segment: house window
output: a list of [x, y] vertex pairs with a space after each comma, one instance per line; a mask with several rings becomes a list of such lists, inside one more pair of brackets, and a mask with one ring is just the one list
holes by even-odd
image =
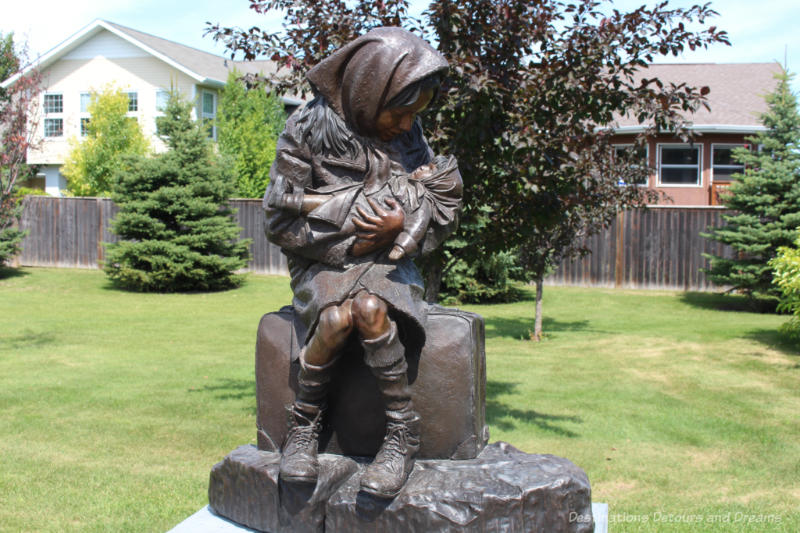
[[170, 92], [166, 90], [158, 90], [156, 94], [156, 110], [163, 113], [167, 106], [169, 100]]
[[714, 144], [712, 147], [712, 178], [713, 182], [729, 182], [733, 181], [732, 174], [740, 174], [744, 172], [744, 165], [737, 162], [733, 157], [733, 152], [735, 148], [743, 147], [746, 145], [724, 145]]
[[674, 185], [697, 186], [701, 185], [701, 147], [688, 145], [659, 145], [659, 181], [661, 185]]
[[128, 106], [128, 112], [138, 112], [138, 92], [126, 92], [129, 99]]
[[203, 91], [201, 95], [201, 119], [203, 124], [207, 127], [208, 133], [208, 138], [216, 140], [216, 127], [215, 123], [216, 113], [216, 94], [209, 91]]
[[82, 92], [80, 95], [80, 134], [82, 138], [88, 135], [88, 127], [90, 114], [88, 109], [91, 102], [91, 94], [88, 92]]
[[89, 92], [84, 92], [80, 94], [80, 113], [89, 113], [88, 108], [91, 102], [91, 96]]
[[63, 112], [63, 94], [44, 94], [44, 114], [59, 113]]
[[[622, 160], [631, 162], [631, 168], [637, 171], [643, 168], [647, 169], [649, 158], [649, 150], [647, 145], [643, 146], [631, 144], [620, 144], [618, 145], [613, 145], [614, 155], [615, 160]], [[644, 186], [648, 185], [648, 177], [646, 173], [636, 172], [634, 176], [620, 176], [618, 179], [618, 185], [622, 186], [630, 184]]]
[[18, 187], [23, 188], [39, 190], [44, 192], [46, 188], [46, 178], [44, 174], [38, 174], [35, 176], [31, 176], [23, 180], [18, 180], [16, 184]]
[[58, 137], [63, 136], [63, 118], [44, 118], [44, 137]]
[[63, 114], [63, 94], [48, 93], [44, 95], [43, 107], [44, 113], [44, 137], [59, 137], [63, 136], [63, 117], [57, 115]]

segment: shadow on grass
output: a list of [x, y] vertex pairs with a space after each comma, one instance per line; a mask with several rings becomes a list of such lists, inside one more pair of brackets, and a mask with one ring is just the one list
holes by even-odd
[[[800, 343], [794, 340], [786, 334], [778, 330], [768, 329], [756, 329], [748, 332], [743, 335], [744, 337], [758, 342], [768, 347], [792, 356], [800, 356]], [[800, 361], [798, 361], [794, 368], [800, 368]]]
[[[527, 318], [502, 318], [494, 317], [485, 319], [486, 325], [486, 338], [508, 337], [516, 339], [528, 339], [534, 327], [533, 317]], [[566, 332], [586, 331], [589, 326], [588, 320], [571, 321], [561, 321], [546, 317], [544, 317], [542, 323], [542, 328], [545, 335]]]
[[763, 313], [775, 313], [777, 300], [761, 298], [749, 298], [743, 295], [699, 292], [686, 292], [681, 296], [681, 300], [685, 303], [693, 307], [710, 310], [740, 312]]
[[559, 423], [568, 422], [583, 423], [580, 417], [546, 414], [530, 409], [523, 409], [519, 407], [512, 407], [496, 398], [501, 395], [513, 394], [518, 385], [517, 383], [493, 381], [489, 380], [487, 384], [486, 418], [489, 425], [505, 430], [515, 430], [518, 424], [516, 420], [532, 424], [544, 431], [550, 432], [567, 438], [577, 438], [579, 434], [560, 426]]
[[56, 341], [56, 336], [50, 332], [35, 332], [27, 328], [22, 334], [9, 337], [2, 343], [14, 350], [19, 350], [29, 348], [36, 348], [55, 343]]
[[200, 387], [187, 389], [187, 392], [194, 393], [207, 393], [212, 395], [216, 400], [251, 400], [250, 405], [244, 409], [254, 415], [257, 413], [256, 402], [256, 398], [255, 379], [236, 379], [224, 378]]
[[0, 265], [0, 280], [11, 279], [13, 278], [29, 276], [30, 272], [25, 271], [21, 269], [15, 268], [11, 268]]

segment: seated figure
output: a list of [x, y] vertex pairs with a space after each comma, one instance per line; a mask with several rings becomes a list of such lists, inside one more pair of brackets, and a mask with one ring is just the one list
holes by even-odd
[[309, 71], [307, 76], [316, 97], [290, 118], [280, 138], [264, 202], [267, 213], [267, 236], [288, 255], [295, 314], [304, 325], [297, 393], [290, 410], [290, 428], [281, 452], [280, 477], [287, 482], [315, 482], [319, 472], [317, 457], [319, 435], [332, 373], [349, 339], [355, 335], [363, 348], [364, 361], [378, 381], [387, 421], [383, 444], [361, 480], [361, 489], [378, 497], [392, 498], [402, 489], [414, 464], [419, 445], [419, 416], [412, 403], [408, 379], [408, 356], [419, 354], [425, 342], [427, 306], [423, 299], [423, 282], [410, 256], [434, 250], [456, 226], [463, 188], [454, 158], [434, 157], [415, 116], [431, 104], [448, 65], [443, 57], [423, 40], [399, 28], [376, 28], [346, 45]]

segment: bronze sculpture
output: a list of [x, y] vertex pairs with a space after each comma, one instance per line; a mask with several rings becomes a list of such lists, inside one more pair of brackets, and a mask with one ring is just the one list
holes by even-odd
[[[504, 442], [487, 445], [484, 325], [480, 315], [424, 303], [422, 281], [410, 257], [433, 250], [454, 230], [461, 205], [462, 183], [455, 159], [431, 153], [415, 115], [433, 100], [448, 63], [422, 39], [398, 28], [376, 28], [338, 50], [307, 73], [316, 97], [291, 117], [279, 141], [264, 202], [268, 238], [280, 246], [289, 260], [293, 305], [265, 314], [259, 323], [255, 358], [258, 446], [240, 446], [211, 469], [208, 502], [215, 513], [260, 531], [279, 533], [301, 531], [542, 531], [586, 533], [592, 530], [591, 493], [587, 475], [568, 460], [550, 455], [529, 455]], [[289, 428], [281, 415], [289, 403]], [[358, 458], [376, 455], [370, 464]]]
[[340, 351], [351, 335], [358, 335], [366, 362], [379, 384], [387, 421], [383, 445], [361, 479], [361, 490], [382, 498], [394, 497], [402, 488], [411, 472], [419, 445], [419, 417], [412, 405], [407, 376], [407, 357], [424, 346], [426, 313], [422, 282], [410, 256], [432, 250], [455, 228], [461, 203], [461, 180], [454, 158], [435, 157], [428, 146], [416, 117], [433, 99], [448, 62], [423, 40], [399, 28], [377, 28], [349, 43], [318, 64], [307, 75], [316, 97], [290, 118], [280, 138], [264, 202], [268, 218], [267, 237], [282, 248], [288, 257], [295, 311], [306, 327], [296, 398], [290, 409], [290, 428], [281, 453], [280, 478], [289, 482], [315, 482], [318, 475], [317, 446], [332, 368], [343, 355]]

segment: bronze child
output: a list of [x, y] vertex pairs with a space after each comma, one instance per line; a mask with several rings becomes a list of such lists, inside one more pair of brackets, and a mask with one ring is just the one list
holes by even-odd
[[290, 407], [290, 430], [281, 452], [280, 479], [291, 482], [315, 482], [318, 475], [317, 444], [331, 373], [350, 335], [358, 335], [365, 361], [378, 381], [387, 421], [384, 443], [360, 481], [362, 490], [380, 497], [393, 497], [402, 489], [411, 471], [419, 445], [419, 417], [412, 405], [407, 374], [407, 354], [418, 353], [425, 340], [426, 307], [421, 276], [409, 256], [433, 250], [456, 227], [461, 195], [461, 180], [454, 158], [434, 158], [415, 116], [431, 102], [448, 65], [443, 57], [423, 40], [399, 28], [377, 28], [349, 43], [311, 69], [307, 76], [317, 96], [289, 119], [280, 140], [264, 200], [268, 218], [268, 239], [281, 246], [288, 258], [296, 312], [306, 329], [295, 403]]

